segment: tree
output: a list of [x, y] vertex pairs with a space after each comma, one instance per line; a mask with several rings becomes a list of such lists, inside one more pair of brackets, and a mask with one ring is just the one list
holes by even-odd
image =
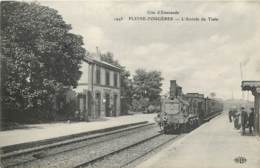
[[70, 25], [65, 23], [57, 11], [48, 7], [42, 6], [36, 3], [14, 2], [1, 2], [1, 51], [2, 55], [1, 64], [1, 83], [2, 95], [1, 99], [4, 115], [9, 120], [16, 119], [20, 117], [28, 118], [28, 116], [32, 118], [37, 116], [51, 118], [56, 95], [63, 92], [65, 88], [76, 87], [81, 74], [79, 70], [81, 62], [85, 55], [86, 50], [82, 47], [83, 43], [82, 37], [68, 32], [72, 29]]
[[132, 86], [133, 88], [132, 80], [130, 78], [130, 72], [128, 70], [127, 71], [125, 67], [121, 67], [122, 69], [120, 77], [121, 85], [121, 94], [124, 98], [125, 97], [131, 98], [133, 93], [132, 92]]
[[104, 54], [101, 54], [101, 60], [114, 65], [118, 66], [122, 67], [121, 66], [118, 62], [118, 61], [114, 59], [114, 57], [113, 53], [109, 52], [108, 52]]
[[215, 92], [211, 92], [210, 95], [211, 98], [215, 98], [216, 97], [216, 93]]
[[123, 114], [127, 114], [128, 111], [131, 107], [132, 102], [133, 88], [133, 83], [131, 79], [130, 78], [130, 72], [124, 67], [122, 67], [121, 76], [120, 74], [121, 88], [121, 108]]
[[161, 76], [161, 72], [159, 71], [147, 71], [143, 69], [137, 69], [135, 73], [136, 73], [133, 77], [133, 86], [134, 90], [133, 97], [134, 99], [141, 102], [141, 100], [146, 99], [144, 100], [148, 99], [149, 103], [149, 104], [158, 105], [158, 104], [160, 101], [160, 95], [162, 83], [160, 82], [164, 79]]

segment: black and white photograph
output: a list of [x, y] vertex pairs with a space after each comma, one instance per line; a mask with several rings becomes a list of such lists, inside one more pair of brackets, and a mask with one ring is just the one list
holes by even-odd
[[0, 46], [1, 50], [0, 83], [0, 168], [260, 168], [260, 0], [78, 0], [15, 0], [13, 1], [0, 1]]

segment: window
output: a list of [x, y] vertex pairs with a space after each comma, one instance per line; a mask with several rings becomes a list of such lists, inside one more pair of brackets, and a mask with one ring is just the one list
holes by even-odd
[[98, 65], [96, 68], [96, 84], [100, 84], [100, 67]]
[[109, 87], [110, 83], [110, 74], [108, 70], [106, 72], [106, 76], [105, 74], [106, 78], [106, 85], [108, 85]]
[[114, 72], [114, 86], [117, 87], [118, 85], [118, 77], [117, 72]]

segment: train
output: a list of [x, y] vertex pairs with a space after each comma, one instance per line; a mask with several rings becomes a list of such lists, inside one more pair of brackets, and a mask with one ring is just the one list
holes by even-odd
[[169, 96], [162, 99], [161, 102], [161, 110], [155, 119], [158, 124], [162, 130], [166, 133], [172, 132], [175, 133], [183, 133], [188, 132], [196, 128], [205, 122], [220, 114], [223, 110], [223, 104], [221, 100], [206, 97], [202, 94], [198, 93], [191, 93], [183, 94], [182, 89], [177, 83], [176, 80], [170, 80], [170, 92]]

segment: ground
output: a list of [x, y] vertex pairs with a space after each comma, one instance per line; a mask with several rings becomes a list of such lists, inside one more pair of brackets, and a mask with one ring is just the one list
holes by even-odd
[[35, 141], [52, 138], [73, 134], [101, 129], [120, 125], [133, 123], [145, 121], [154, 122], [154, 118], [156, 114], [137, 114], [133, 115], [114, 117], [109, 117], [103, 118], [105, 119], [101, 121], [85, 122], [76, 122], [72, 123], [68, 122], [53, 123], [49, 124], [37, 124], [25, 125], [24, 128], [5, 131], [0, 131], [0, 147], [10, 145], [22, 143], [27, 142]]
[[[224, 113], [219, 116], [206, 123], [200, 127], [165, 149], [153, 157], [139, 165], [138, 168], [167, 168], [171, 167], [178, 168], [241, 168], [260, 168], [260, 138], [256, 136], [241, 136], [241, 131], [233, 128], [233, 123], [229, 123], [227, 113]], [[246, 158], [246, 163], [239, 163], [235, 162], [235, 158], [239, 157], [241, 156]]]

